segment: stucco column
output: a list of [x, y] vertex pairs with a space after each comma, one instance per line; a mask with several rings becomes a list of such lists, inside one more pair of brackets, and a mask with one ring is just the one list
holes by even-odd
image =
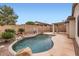
[[54, 23], [53, 25], [53, 34], [55, 34]]

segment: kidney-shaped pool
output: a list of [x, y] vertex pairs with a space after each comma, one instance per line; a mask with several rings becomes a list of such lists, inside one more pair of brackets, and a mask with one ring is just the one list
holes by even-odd
[[33, 53], [37, 53], [46, 51], [52, 48], [53, 46], [53, 41], [51, 40], [51, 36], [47, 35], [36, 35], [38, 36], [27, 38], [25, 38], [17, 42], [12, 46], [13, 50], [17, 52], [18, 51], [21, 49], [29, 47], [31, 48]]

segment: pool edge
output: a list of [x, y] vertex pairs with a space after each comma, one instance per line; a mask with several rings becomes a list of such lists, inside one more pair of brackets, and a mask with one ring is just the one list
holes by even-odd
[[[9, 48], [8, 48], [10, 53], [14, 56], [16, 55], [16, 53], [13, 49], [12, 46], [19, 41], [23, 39], [24, 38], [18, 38], [11, 44], [10, 44]], [[48, 53], [51, 49], [52, 51], [52, 49], [54, 45], [53, 44], [52, 48], [49, 49], [49, 50], [42, 52], [37, 53], [33, 53], [32, 56], [39, 54]], [[26, 37], [26, 38], [30, 37], [34, 37], [40, 34], [34, 34], [36, 35], [31, 35]], [[53, 41], [52, 38], [51, 40]], [[45, 34], [44, 32], [43, 34]], [[48, 33], [48, 35], [49, 35], [49, 34]], [[18, 39], [20, 40], [17, 40]]]
[[[13, 55], [16, 55], [16, 53], [12, 48], [13, 45], [24, 38], [25, 37], [21, 38], [16, 38], [16, 40], [11, 44], [10, 45], [8, 48], [10, 53]], [[34, 34], [36, 35], [25, 36], [26, 38], [30, 37], [34, 37], [40, 34]], [[17, 40], [18, 39], [20, 40]]]

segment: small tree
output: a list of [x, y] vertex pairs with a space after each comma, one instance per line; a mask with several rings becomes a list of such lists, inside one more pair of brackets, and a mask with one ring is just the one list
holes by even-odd
[[26, 31], [22, 28], [19, 28], [18, 32], [21, 34], [23, 34], [24, 31]]
[[29, 22], [26, 22], [26, 24], [30, 25], [34, 25], [35, 23], [31, 21], [27, 21]]
[[11, 6], [3, 5], [5, 6], [0, 6], [0, 25], [12, 25], [16, 24], [16, 20], [18, 17], [15, 13], [13, 9], [14, 8], [9, 7]]

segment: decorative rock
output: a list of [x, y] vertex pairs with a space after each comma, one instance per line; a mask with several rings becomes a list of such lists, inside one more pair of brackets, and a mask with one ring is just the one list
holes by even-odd
[[16, 55], [17, 56], [31, 56], [32, 55], [32, 51], [31, 48], [27, 47], [27, 48], [22, 49], [17, 52]]

